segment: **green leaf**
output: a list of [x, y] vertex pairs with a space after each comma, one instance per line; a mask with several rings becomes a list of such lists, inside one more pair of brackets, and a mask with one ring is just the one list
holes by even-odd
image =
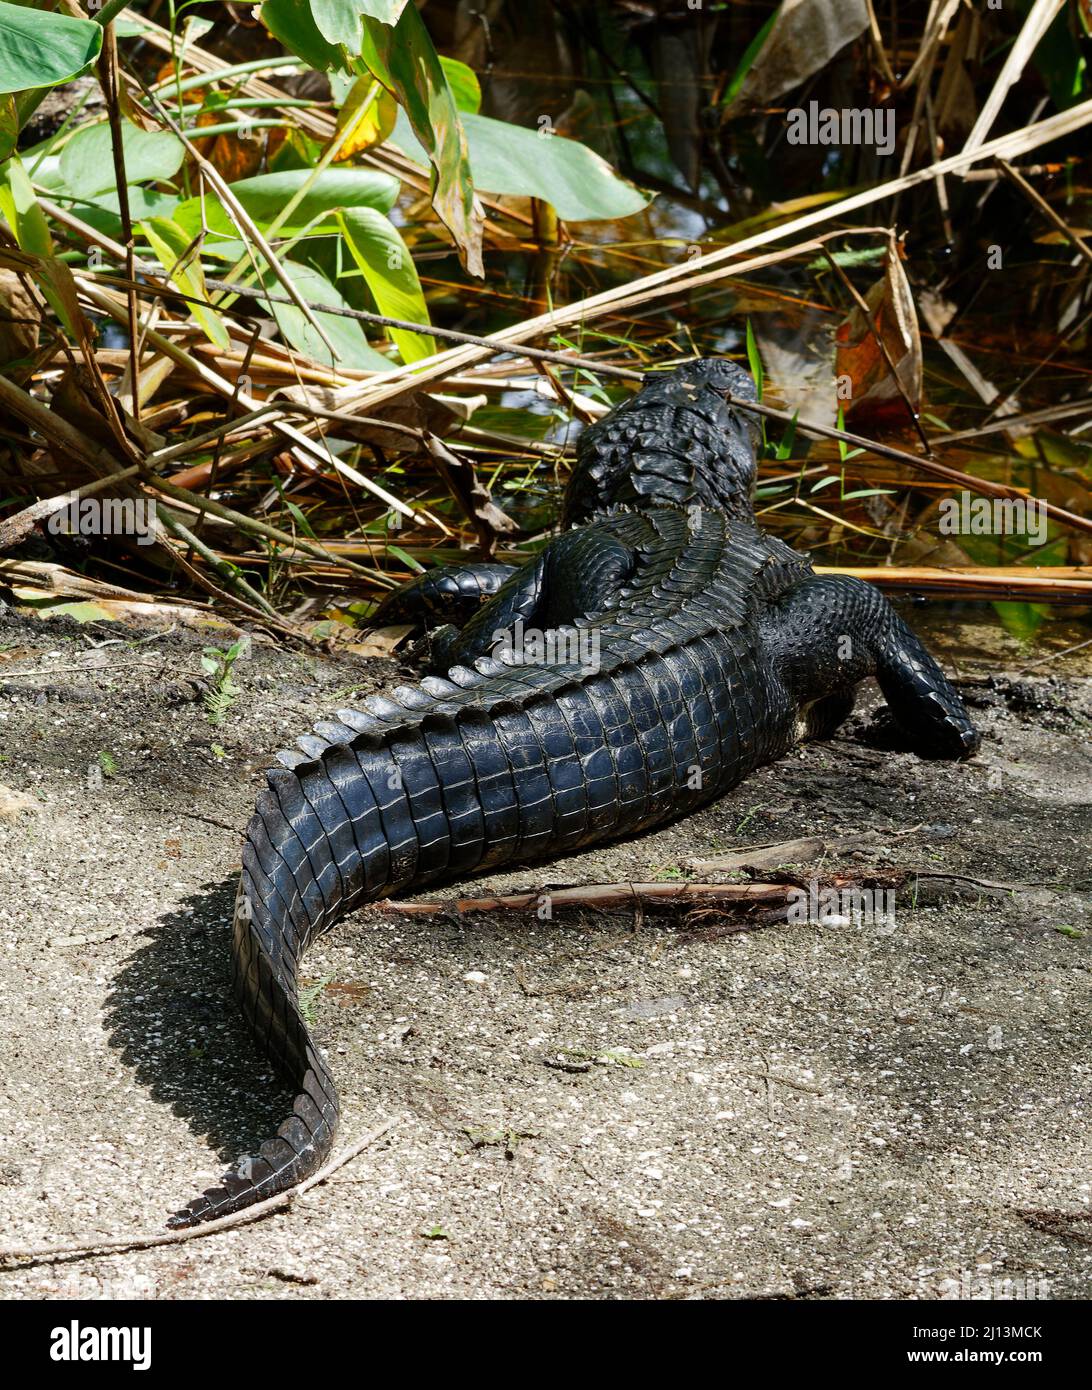
[[53, 255], [53, 243], [45, 217], [39, 206], [30, 181], [19, 158], [15, 155], [0, 171], [0, 210], [15, 236], [20, 249], [29, 253], [44, 256]]
[[1005, 601], [992, 604], [1007, 632], [1021, 642], [1030, 642], [1046, 618], [1052, 614], [1048, 605], [1034, 603]]
[[32, 88], [53, 86], [69, 80], [97, 58], [102, 47], [103, 27], [91, 21], [0, 2], [0, 93], [18, 92]]
[[779, 5], [771, 14], [745, 49], [734, 74], [725, 90], [721, 105], [729, 105], [740, 90], [747, 75], [754, 63], [778, 17], [781, 8]]
[[[153, 217], [141, 222], [140, 227], [154, 253], [174, 284], [184, 293], [197, 299], [204, 300], [208, 298], [202, 266], [198, 255], [192, 253], [186, 261], [182, 259], [191, 246], [192, 239], [185, 230], [169, 219]], [[186, 306], [190, 314], [213, 343], [225, 350], [230, 346], [229, 334], [220, 316], [212, 309], [202, 304], [191, 303]]]
[[[462, 119], [469, 147], [471, 171], [475, 188], [491, 193], [539, 198], [551, 204], [563, 221], [612, 220], [628, 216], [646, 207], [651, 199], [634, 185], [620, 177], [606, 161], [588, 147], [575, 140], [464, 112]], [[412, 158], [423, 163], [423, 153], [404, 117], [400, 115], [393, 139]]]
[[791, 421], [787, 424], [782, 440], [777, 449], [775, 457], [778, 461], [791, 458], [794, 447], [798, 420], [798, 410], [794, 410]]
[[54, 256], [54, 246], [47, 222], [34, 194], [31, 183], [18, 156], [12, 156], [0, 169], [0, 211], [14, 234], [20, 249], [38, 259], [32, 273], [47, 301], [71, 336], [77, 341], [83, 341], [88, 330], [79, 309], [76, 287], [68, 266]]
[[[324, 214], [351, 208], [369, 207], [385, 213], [393, 207], [400, 191], [397, 178], [376, 170], [348, 167], [324, 170], [314, 181], [291, 215], [291, 226], [280, 229], [284, 234], [305, 226]], [[311, 169], [291, 169], [240, 180], [230, 186], [247, 213], [260, 225], [271, 223], [312, 173]], [[206, 224], [211, 231], [234, 237], [239, 234], [217, 198], [208, 195], [203, 199]], [[179, 204], [174, 220], [193, 236], [202, 227], [202, 198], [194, 197]]]
[[[60, 157], [60, 171], [67, 189], [76, 196], [90, 199], [116, 188], [110, 126], [104, 122], [80, 130], [65, 144]], [[170, 179], [180, 168], [185, 152], [182, 143], [170, 132], [144, 130], [128, 121], [122, 120], [122, 142], [127, 184], [138, 184], [145, 181]]]
[[[391, 371], [392, 363], [369, 345], [358, 321], [323, 313], [315, 315], [337, 353], [332, 363], [328, 350], [301, 311], [294, 306], [270, 303], [270, 309], [283, 336], [289, 344], [316, 361], [368, 370]], [[333, 284], [313, 268], [298, 262], [286, 261], [283, 265], [304, 300], [340, 308], [349, 306]], [[262, 275], [263, 286], [272, 294], [284, 295], [283, 287], [270, 270]]]
[[479, 80], [475, 72], [466, 64], [459, 60], [440, 55], [440, 63], [459, 112], [479, 113], [482, 96]]
[[[342, 213], [339, 218], [346, 243], [372, 294], [379, 312], [390, 317], [425, 323], [429, 321], [428, 310], [412, 258], [397, 228], [383, 215], [371, 209], [363, 208]], [[392, 328], [391, 333], [404, 361], [408, 363], [433, 354], [437, 349], [431, 336]]]
[[386, 548], [387, 552], [393, 555], [409, 567], [414, 572], [421, 573], [425, 573], [425, 566], [421, 564], [418, 560], [403, 549], [394, 544], [388, 543]]
[[746, 325], [746, 349], [749, 365], [756, 387], [757, 401], [761, 403], [764, 389], [764, 371], [761, 357], [751, 323], [748, 318]]
[[[135, 224], [151, 217], [172, 218], [179, 204], [177, 195], [163, 193], [137, 185], [130, 185], [127, 189], [131, 221]], [[122, 239], [122, 224], [120, 214], [120, 201], [116, 191], [96, 195], [93, 204], [80, 204], [77, 215], [91, 226], [116, 240]]]
[[261, 20], [272, 34], [313, 68], [320, 71], [326, 71], [349, 68], [349, 55], [343, 45], [329, 43], [317, 27], [309, 0], [266, 0], [261, 9]]

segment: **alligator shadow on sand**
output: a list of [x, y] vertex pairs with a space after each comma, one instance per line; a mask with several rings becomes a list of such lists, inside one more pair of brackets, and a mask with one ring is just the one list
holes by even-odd
[[[118, 972], [106, 1004], [110, 1041], [136, 1079], [156, 1101], [166, 1104], [228, 1164], [237, 1160], [281, 1113], [288, 1091], [277, 1082], [267, 1060], [254, 1042], [230, 991], [229, 935], [237, 874], [189, 895], [161, 917]], [[187, 1192], [164, 1192], [164, 1220], [174, 1197], [183, 1199]]]

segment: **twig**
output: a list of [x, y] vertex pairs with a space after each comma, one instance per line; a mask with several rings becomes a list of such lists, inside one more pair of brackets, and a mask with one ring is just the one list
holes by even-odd
[[[270, 422], [290, 443], [307, 456], [304, 462], [309, 471], [314, 471], [316, 463], [333, 468], [351, 481], [365, 488], [412, 521], [420, 522], [422, 518], [417, 512], [378, 484], [338, 458], [328, 449], [317, 443], [283, 419], [275, 415]], [[172, 358], [197, 376], [217, 394], [236, 401], [247, 409], [255, 409], [259, 402], [187, 352], [162, 334], [148, 328], [147, 339], [159, 351]], [[101, 290], [84, 276], [76, 276], [77, 282], [90, 300], [116, 320], [124, 322], [123, 312], [115, 302], [114, 296]]]
[[899, 592], [909, 590], [966, 599], [978, 596], [994, 601], [1010, 599], [1020, 601], [1085, 604], [1092, 602], [1092, 566], [1064, 566], [1035, 568], [1018, 566], [952, 568], [905, 566], [814, 566], [815, 574], [840, 574], [862, 579], [885, 590]]
[[26, 537], [38, 522], [75, 501], [93, 495], [119, 482], [130, 479], [141, 471], [141, 465], [133, 465], [128, 468], [100, 478], [63, 494], [37, 501], [10, 517], [0, 520], [0, 553], [17, 544]]
[[618, 883], [540, 890], [527, 893], [478, 898], [465, 898], [444, 902], [412, 902], [385, 900], [372, 904], [376, 908], [406, 915], [436, 915], [454, 911], [460, 914], [501, 910], [521, 911], [538, 908], [545, 897], [552, 907], [590, 907], [598, 909], [616, 906], [632, 907], [636, 901], [664, 905], [676, 903], [715, 902], [750, 904], [782, 901], [795, 885], [784, 882], [752, 882], [743, 884], [675, 883]]
[[255, 608], [260, 615], [273, 620], [284, 626], [289, 627], [268, 601], [247, 582], [240, 571], [223, 560], [198, 537], [193, 534], [180, 520], [165, 511], [162, 515], [163, 524], [169, 531], [203, 558], [224, 581], [250, 601], [250, 605], [244, 605], [253, 616]]
[[313, 1187], [322, 1183], [393, 1129], [401, 1117], [394, 1117], [385, 1121], [293, 1188], [242, 1210], [197, 1226], [172, 1231], [137, 1233], [130, 1237], [113, 1237], [76, 1244], [60, 1244], [48, 1246], [0, 1249], [0, 1262], [20, 1260], [34, 1262], [90, 1255], [106, 1250], [142, 1249], [176, 1244], [200, 1238], [251, 1223], [275, 1211], [288, 1207]]
[[989, 95], [983, 104], [973, 127], [964, 145], [964, 153], [970, 153], [982, 148], [1010, 89], [1018, 80], [1045, 32], [1064, 5], [1066, 0], [1034, 0], [1016, 40], [1011, 47], [1001, 71]]
[[[1074, 415], [1092, 412], [1092, 395], [1082, 400], [1071, 401], [1032, 412], [1002, 416], [992, 419], [1000, 405], [995, 405], [987, 422], [970, 429], [937, 436], [934, 440], [934, 447], [943, 447], [997, 432], [1006, 432], [1017, 427], [1034, 426], [1043, 423], [1048, 423]], [[1011, 394], [1003, 399], [1011, 399]]]
[[1019, 673], [1021, 675], [1037, 667], [1068, 655], [1092, 645], [1092, 637], [1084, 641], [1056, 652], [1052, 652], [1038, 660], [1030, 663], [1022, 668]]
[[376, 577], [377, 572], [346, 558], [335, 555], [322, 546], [302, 536], [295, 536], [268, 523], [235, 511], [216, 500], [191, 491], [148, 471], [147, 482], [155, 489], [197, 508], [202, 514], [207, 513], [217, 516], [242, 530], [279, 543], [292, 549], [298, 549], [326, 562], [358, 573], [371, 579]]
[[1059, 216], [1045, 199], [1005, 160], [999, 156], [993, 161], [1009, 181], [1013, 183], [1049, 222], [1069, 241], [1086, 261], [1092, 264], [1092, 248]]

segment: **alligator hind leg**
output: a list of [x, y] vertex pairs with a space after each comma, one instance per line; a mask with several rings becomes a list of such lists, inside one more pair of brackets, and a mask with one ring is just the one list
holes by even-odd
[[850, 577], [831, 576], [808, 579], [770, 608], [761, 623], [767, 648], [811, 730], [812, 720], [808, 705], [821, 726], [836, 727], [839, 708], [848, 713], [846, 698], [857, 682], [875, 675], [894, 718], [922, 757], [965, 758], [976, 752], [980, 739], [958, 694], [928, 652], [879, 591], [872, 586]]

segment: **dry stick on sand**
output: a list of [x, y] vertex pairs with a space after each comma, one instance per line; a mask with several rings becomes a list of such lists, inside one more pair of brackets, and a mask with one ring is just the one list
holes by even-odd
[[12, 1261], [39, 1262], [93, 1255], [110, 1250], [142, 1249], [177, 1244], [211, 1235], [255, 1221], [271, 1213], [288, 1207], [310, 1189], [322, 1183], [393, 1129], [402, 1117], [394, 1117], [385, 1121], [295, 1187], [240, 1211], [197, 1226], [174, 1231], [136, 1233], [129, 1237], [110, 1237], [73, 1244], [62, 1244], [33, 1247], [0, 1249], [0, 1264]]
[[372, 904], [373, 908], [405, 915], [436, 915], [453, 911], [460, 914], [501, 910], [523, 911], [537, 909], [546, 898], [552, 907], [590, 907], [598, 909], [638, 904], [664, 906], [675, 904], [724, 904], [744, 905], [782, 902], [796, 885], [781, 881], [737, 884], [683, 883], [614, 883], [541, 890], [520, 894], [426, 902], [382, 900]]

